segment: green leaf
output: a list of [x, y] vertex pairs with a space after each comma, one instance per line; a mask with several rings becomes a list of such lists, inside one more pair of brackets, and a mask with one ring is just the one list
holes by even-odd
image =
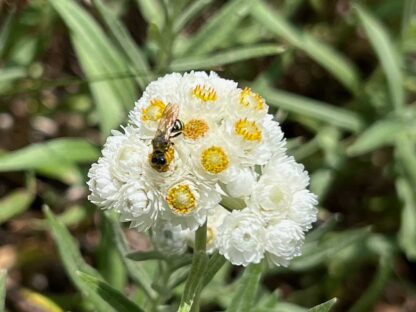
[[28, 209], [34, 198], [35, 194], [30, 190], [24, 189], [21, 189], [14, 191], [5, 197], [0, 200], [0, 224], [1, 224], [18, 215], [22, 213]]
[[262, 270], [263, 269], [262, 264], [250, 264], [244, 271], [243, 275], [241, 279], [237, 281], [238, 285], [237, 289], [232, 299], [231, 303], [225, 312], [251, 312], [254, 305], [254, 301], [257, 294], [257, 290], [259, 286]]
[[82, 257], [75, 242], [66, 228], [54, 215], [47, 206], [44, 206], [44, 212], [47, 218], [50, 230], [57, 245], [59, 254], [62, 262], [69, 277], [73, 283], [80, 291], [94, 306], [99, 312], [115, 311], [91, 288], [91, 286], [81, 279], [77, 273], [79, 271], [87, 272], [91, 275], [100, 278], [99, 273], [85, 262]]
[[416, 131], [416, 126], [413, 120], [406, 120], [402, 118], [394, 117], [388, 117], [381, 120], [376, 121], [373, 125], [369, 126], [355, 141], [348, 149], [347, 152], [350, 156], [355, 156], [370, 152], [376, 149], [386, 145], [390, 145], [395, 143], [397, 135], [410, 131]]
[[332, 307], [334, 306], [337, 301], [337, 298], [334, 298], [332, 299], [312, 308], [307, 311], [310, 312], [327, 312], [331, 311]]
[[175, 59], [170, 66], [170, 70], [175, 71], [185, 71], [195, 69], [209, 69], [227, 64], [234, 63], [253, 58], [257, 58], [281, 53], [285, 51], [283, 47], [273, 44], [260, 44], [255, 46], [235, 48], [230, 50], [205, 56], [190, 57]]
[[381, 23], [366, 10], [361, 6], [354, 3], [354, 7], [365, 30], [368, 38], [376, 53], [377, 54], [383, 68], [387, 79], [391, 98], [394, 108], [397, 110], [401, 109], [404, 105], [405, 98], [403, 86], [403, 76], [400, 68], [402, 62], [394, 43]]
[[8, 43], [11, 32], [13, 28], [13, 23], [16, 13], [17, 9], [10, 9], [7, 15], [4, 19], [0, 29], [0, 59], [3, 59], [3, 57], [5, 53], [8, 48]]
[[113, 288], [105, 282], [104, 282], [89, 274], [83, 273], [85, 272], [78, 271], [77, 274], [83, 282], [90, 287], [91, 291], [98, 295], [104, 300], [118, 312], [142, 312], [143, 310], [138, 306], [131, 301], [124, 295], [117, 290]]
[[203, 9], [211, 3], [214, 1], [212, 0], [196, 0], [187, 5], [185, 9], [175, 20], [173, 26], [173, 33], [177, 33], [183, 29], [188, 23], [198, 16], [199, 13], [203, 11]]
[[102, 0], [93, 0], [94, 4], [109, 30], [119, 46], [120, 50], [124, 52], [130, 61], [130, 73], [136, 76], [136, 79], [141, 89], [144, 89], [151, 79], [152, 77], [145, 55], [134, 41], [129, 32], [110, 9], [104, 4]]
[[97, 266], [99, 271], [105, 280], [116, 289], [121, 290], [126, 286], [127, 277], [125, 268], [124, 263], [117, 249], [116, 244], [114, 244], [114, 235], [111, 223], [109, 219], [113, 216], [101, 212], [100, 227], [101, 238], [96, 255]]
[[10, 82], [14, 80], [23, 78], [27, 76], [27, 72], [25, 68], [18, 66], [14, 66], [16, 67], [11, 67], [0, 69], [0, 84], [7, 82]]
[[109, 131], [118, 126], [125, 116], [123, 107], [131, 108], [136, 95], [135, 86], [131, 79], [122, 79], [102, 80], [103, 76], [107, 78], [119, 75], [127, 75], [130, 71], [124, 56], [114, 46], [108, 39], [102, 30], [92, 17], [85, 12], [76, 2], [68, 0], [49, 0], [50, 4], [56, 9], [71, 31], [71, 37], [81, 65], [90, 82], [90, 86], [98, 109], [103, 134], [108, 135]]
[[289, 267], [291, 270], [298, 271], [304, 271], [323, 264], [328, 261], [338, 253], [350, 245], [362, 243], [364, 239], [368, 237], [369, 233], [369, 228], [363, 228], [365, 229], [349, 230], [338, 233], [329, 233], [324, 239], [308, 241], [305, 243], [302, 249], [302, 255], [292, 261]]
[[249, 9], [253, 1], [245, 0], [234, 0], [227, 3], [213, 16], [208, 20], [197, 34], [193, 35], [187, 46], [186, 45], [184, 55], [199, 55], [206, 54], [215, 49], [224, 42], [226, 42], [233, 32], [238, 30], [237, 27], [240, 21], [249, 13]]
[[141, 13], [145, 19], [149, 24], [155, 24], [161, 30], [164, 24], [163, 13], [163, 9], [162, 5], [159, 0], [151, 0], [153, 1], [145, 0], [136, 0], [136, 2], [139, 8]]
[[4, 308], [6, 289], [6, 285], [7, 271], [5, 270], [0, 270], [0, 312], [4, 312]]
[[204, 274], [203, 278], [201, 282], [201, 287], [204, 287], [209, 284], [209, 282], [213, 279], [216, 274], [222, 267], [226, 262], [226, 259], [221, 255], [217, 252], [210, 257], [210, 258], [208, 262], [207, 268]]
[[416, 193], [414, 190], [414, 186], [405, 178], [399, 177], [396, 181], [396, 186], [399, 197], [403, 203], [401, 215], [400, 230], [399, 229], [398, 239], [400, 247], [405, 251], [407, 257], [412, 260], [416, 259]]
[[358, 76], [358, 71], [352, 62], [344, 56], [324, 43], [316, 39], [308, 33], [303, 33], [288, 23], [285, 17], [269, 6], [262, 1], [256, 1], [256, 3], [252, 8], [251, 13], [258, 23], [264, 25], [269, 31], [288, 42], [295, 47], [303, 51], [323, 67], [335, 77], [347, 88], [353, 93], [357, 92], [360, 84], [360, 80]]
[[363, 123], [359, 115], [351, 111], [330, 105], [326, 103], [300, 96], [287, 92], [275, 89], [265, 86], [259, 86], [257, 91], [267, 100], [268, 104], [287, 111], [310, 117], [353, 132], [357, 132], [361, 130], [363, 126]]
[[157, 260], [164, 260], [165, 258], [161, 252], [154, 250], [152, 251], [139, 251], [128, 254], [125, 256], [128, 258], [135, 261]]
[[59, 139], [55, 139], [42, 143], [33, 144], [19, 150], [6, 153], [0, 156], [0, 172], [1, 172], [36, 169], [45, 167], [46, 166], [57, 166], [75, 163], [88, 163], [94, 161], [98, 158], [99, 154], [96, 148], [83, 139], [69, 138], [61, 138]]

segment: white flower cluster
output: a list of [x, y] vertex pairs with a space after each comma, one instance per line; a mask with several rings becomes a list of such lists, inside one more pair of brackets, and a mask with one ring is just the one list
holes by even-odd
[[[89, 175], [90, 201], [102, 208], [116, 210], [120, 215], [122, 221], [130, 221], [132, 226], [141, 231], [152, 229], [154, 246], [164, 252], [172, 254], [184, 252], [192, 234], [204, 223], [208, 221], [207, 246], [208, 253], [217, 250], [235, 265], [246, 265], [259, 262], [265, 257], [274, 264], [286, 266], [292, 258], [299, 255], [305, 232], [316, 219], [316, 196], [308, 191], [309, 177], [302, 165], [286, 154], [286, 143], [279, 124], [267, 113], [268, 107], [263, 98], [248, 88], [240, 89], [234, 81], [223, 79], [213, 72], [190, 72], [182, 75], [177, 73], [169, 74], [149, 84], [129, 116], [130, 121], [123, 132], [115, 131], [107, 140], [100, 159], [90, 168]], [[161, 119], [166, 119], [165, 107], [174, 105], [178, 112], [177, 118], [183, 126], [182, 130], [168, 137], [163, 152], [165, 164], [162, 170], [157, 170], [152, 162], [155, 151], [155, 136], [160, 135]], [[225, 198], [245, 203], [245, 208], [221, 207], [220, 202]], [[169, 125], [173, 129], [174, 119]]]

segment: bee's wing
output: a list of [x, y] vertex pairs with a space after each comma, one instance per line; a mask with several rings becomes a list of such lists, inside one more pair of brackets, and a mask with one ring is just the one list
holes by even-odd
[[158, 126], [156, 135], [161, 135], [167, 140], [169, 140], [170, 136], [176, 120], [177, 120], [179, 112], [179, 106], [176, 104], [168, 104], [165, 108], [165, 109], [160, 119]]

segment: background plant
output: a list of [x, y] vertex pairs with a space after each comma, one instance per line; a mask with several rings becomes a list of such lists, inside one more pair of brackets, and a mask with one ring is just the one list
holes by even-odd
[[[415, 100], [415, 1], [326, 1], [322, 0], [270, 1], [233, 0], [225, 2], [205, 0], [187, 1], [105, 1], [35, 0], [31, 1], [0, 2], [0, 59], [1, 143], [0, 170], [2, 174], [0, 212], [0, 265], [9, 269], [7, 310], [29, 311], [32, 304], [46, 311], [77, 310], [111, 310], [111, 304], [119, 304], [127, 311], [148, 308], [149, 300], [178, 299], [184, 288], [174, 287], [183, 280], [184, 272], [163, 276], [153, 286], [151, 274], [167, 264], [163, 260], [133, 261], [119, 256], [131, 251], [110, 216], [97, 216], [86, 200], [85, 174], [89, 164], [98, 158], [98, 148], [111, 129], [125, 121], [127, 112], [148, 82], [166, 72], [213, 68], [224, 76], [249, 86], [264, 96], [275, 112], [290, 140], [290, 153], [305, 164], [312, 175], [312, 189], [320, 198], [320, 221], [308, 237], [303, 256], [295, 260], [289, 268], [269, 270], [252, 266], [240, 277], [241, 271], [224, 266], [202, 293], [202, 305], [206, 310], [257, 311], [304, 311], [299, 306], [313, 306], [334, 297], [340, 298], [333, 311], [368, 311], [374, 308], [399, 307], [412, 311], [415, 307], [416, 208]], [[127, 234], [136, 249], [146, 250], [146, 242], [131, 231]], [[258, 289], [244, 288], [255, 284], [262, 272], [262, 281]], [[40, 210], [44, 203], [52, 209], [45, 208], [47, 222]], [[0, 293], [6, 280], [1, 273]], [[88, 300], [80, 299], [79, 293], [88, 294]], [[131, 301], [127, 301], [119, 292], [127, 293]], [[62, 261], [56, 262], [56, 249]], [[237, 302], [237, 295], [248, 300]]]

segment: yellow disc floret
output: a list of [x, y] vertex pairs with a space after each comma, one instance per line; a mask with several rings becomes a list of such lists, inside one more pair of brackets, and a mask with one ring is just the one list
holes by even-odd
[[151, 100], [149, 106], [146, 106], [148, 107], [142, 109], [142, 121], [158, 121], [162, 116], [166, 106], [163, 101], [155, 99]]
[[240, 96], [240, 103], [242, 107], [248, 108], [255, 109], [253, 110], [259, 111], [263, 110], [265, 106], [265, 102], [263, 98], [258, 94], [253, 92], [250, 88], [246, 87], [241, 91]]
[[217, 94], [214, 88], [205, 86], [203, 85], [197, 85], [197, 86], [193, 88], [192, 93], [195, 97], [204, 102], [215, 101], [217, 100]]
[[212, 146], [202, 152], [201, 159], [201, 163], [204, 169], [208, 172], [213, 174], [217, 174], [222, 172], [223, 171], [228, 167], [229, 161], [227, 154], [224, 151], [221, 147], [216, 146]]
[[196, 199], [189, 186], [185, 184], [181, 184], [173, 187], [169, 190], [167, 195], [166, 200], [169, 206], [173, 211], [173, 212], [177, 214], [184, 215], [188, 214], [194, 210], [196, 206]]
[[191, 139], [192, 140], [196, 140], [204, 136], [205, 136], [209, 129], [207, 122], [201, 119], [192, 119], [187, 122], [186, 122], [183, 131], [182, 129], [182, 134], [187, 138]]
[[262, 137], [262, 133], [260, 129], [258, 127], [255, 121], [250, 121], [246, 118], [242, 119], [240, 119], [235, 123], [234, 128], [236, 134], [240, 136], [246, 141], [261, 141]]

